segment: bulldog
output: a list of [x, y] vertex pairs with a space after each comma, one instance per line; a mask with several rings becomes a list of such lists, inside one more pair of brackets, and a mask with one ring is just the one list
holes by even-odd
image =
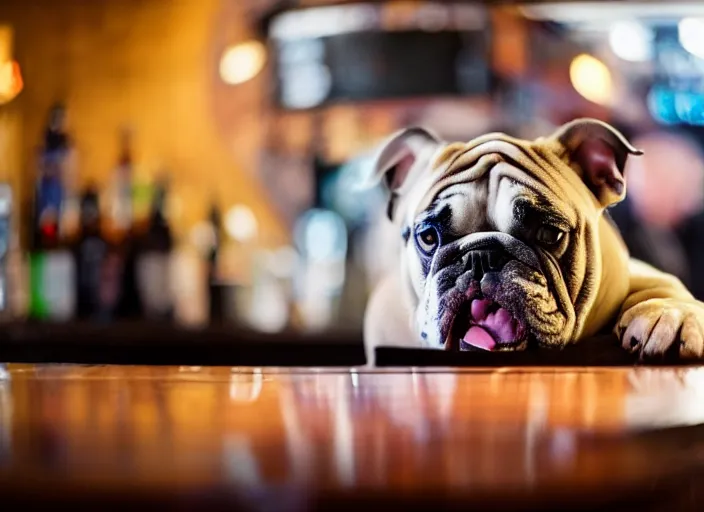
[[704, 350], [704, 303], [697, 301], [679, 280], [629, 256], [628, 251], [606, 210], [623, 199], [626, 191], [624, 168], [628, 158], [643, 154], [612, 126], [594, 119], [577, 119], [559, 128], [550, 136], [527, 142], [501, 133], [486, 134], [467, 143], [448, 143], [424, 128], [408, 128], [391, 136], [379, 149], [373, 164], [373, 182], [381, 182], [388, 192], [387, 214], [399, 239], [400, 253], [397, 267], [381, 281], [370, 297], [365, 317], [364, 333], [368, 359], [373, 364], [374, 346], [410, 346], [453, 351], [517, 351], [529, 349], [559, 349], [608, 330], [615, 332], [624, 349], [648, 359], [674, 353], [683, 358], [701, 358]]

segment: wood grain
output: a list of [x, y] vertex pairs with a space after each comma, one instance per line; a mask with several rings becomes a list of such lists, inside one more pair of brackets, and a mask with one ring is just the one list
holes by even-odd
[[169, 509], [232, 509], [261, 510], [268, 504], [273, 510], [346, 509], [381, 502], [417, 511], [430, 504], [436, 509], [496, 507], [510, 509], [625, 509], [623, 503], [643, 509], [671, 506], [682, 497], [688, 507], [696, 497], [689, 488], [704, 468], [704, 409], [704, 368], [679, 368], [511, 370], [381, 371], [171, 367], [9, 365], [9, 378], [0, 382], [0, 493], [7, 504], [62, 503], [75, 506], [153, 504]]

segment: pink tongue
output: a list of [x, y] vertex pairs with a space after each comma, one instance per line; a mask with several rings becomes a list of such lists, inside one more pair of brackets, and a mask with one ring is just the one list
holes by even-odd
[[481, 324], [482, 326], [487, 328], [503, 342], [514, 341], [517, 336], [517, 323], [506, 309], [501, 308], [493, 314], [488, 315], [486, 319]]
[[475, 322], [480, 322], [486, 319], [488, 315], [489, 308], [493, 302], [487, 299], [477, 299], [472, 301], [471, 306], [471, 315]]
[[463, 338], [464, 342], [477, 348], [489, 351], [493, 350], [496, 344], [496, 343], [490, 334], [482, 328], [478, 326], [471, 326]]

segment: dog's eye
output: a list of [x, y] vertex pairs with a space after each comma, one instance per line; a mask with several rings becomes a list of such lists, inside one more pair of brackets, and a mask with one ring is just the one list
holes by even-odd
[[424, 227], [416, 232], [416, 243], [422, 252], [427, 255], [431, 255], [436, 250], [439, 243], [439, 236], [437, 230], [433, 227]]
[[547, 225], [542, 225], [538, 230], [536, 234], [537, 241], [543, 244], [548, 245], [554, 245], [558, 243], [563, 237], [565, 233], [561, 230], [553, 226]]

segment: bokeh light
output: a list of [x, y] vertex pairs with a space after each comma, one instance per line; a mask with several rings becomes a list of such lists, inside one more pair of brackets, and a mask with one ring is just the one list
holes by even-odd
[[0, 64], [0, 104], [6, 103], [13, 99], [22, 91], [24, 84], [19, 65], [16, 61], [8, 61]]
[[632, 21], [619, 21], [614, 23], [611, 27], [609, 33], [609, 44], [614, 54], [623, 60], [631, 62], [644, 62], [650, 60], [653, 55], [653, 43], [654, 35], [650, 28], [639, 22], [631, 20]]
[[220, 75], [223, 81], [230, 85], [239, 85], [252, 79], [260, 73], [264, 66], [266, 61], [266, 48], [261, 42], [253, 40], [242, 43], [229, 47], [224, 53], [220, 62]]
[[244, 205], [236, 205], [226, 212], [224, 220], [225, 229], [228, 235], [237, 241], [244, 243], [251, 241], [257, 236], [258, 230], [258, 225], [256, 217], [250, 208]]
[[678, 24], [678, 35], [680, 43], [684, 49], [693, 55], [704, 59], [704, 20], [695, 18], [683, 18]]
[[612, 101], [613, 87], [611, 73], [605, 64], [593, 56], [586, 54], [582, 54], [574, 58], [570, 66], [570, 79], [575, 90], [586, 99], [594, 103], [606, 105]]

